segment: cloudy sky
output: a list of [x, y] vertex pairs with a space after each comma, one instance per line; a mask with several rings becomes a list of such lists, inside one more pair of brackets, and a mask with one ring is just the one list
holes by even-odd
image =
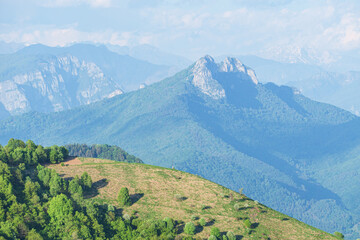
[[356, 0], [303, 0], [299, 1], [291, 0], [174, 0], [0, 0], [0, 40], [8, 42], [18, 42], [27, 44], [40, 43], [52, 46], [69, 44], [82, 41], [134, 46], [140, 44], [149, 44], [157, 47], [165, 51], [181, 55], [191, 59], [195, 59], [206, 54], [216, 55], [231, 54], [256, 54], [269, 57], [279, 55], [295, 55], [299, 53], [299, 49], [304, 49], [325, 61], [330, 59], [328, 52], [358, 52], [360, 48], [360, 1]]

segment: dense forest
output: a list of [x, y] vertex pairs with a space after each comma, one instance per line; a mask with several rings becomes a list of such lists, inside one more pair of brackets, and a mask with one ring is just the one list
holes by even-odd
[[30, 141], [24, 142], [20, 140], [11, 139], [6, 146], [0, 146], [0, 239], [94, 239], [174, 239], [178, 230], [178, 223], [170, 218], [160, 220], [146, 219], [142, 220], [126, 214], [122, 215], [121, 210], [111, 205], [105, 204], [99, 205], [85, 198], [93, 186], [91, 178], [85, 171], [81, 177], [76, 176], [72, 179], [63, 179], [54, 170], [44, 167], [43, 164], [63, 162], [69, 154], [65, 147], [54, 146], [45, 148]]
[[134, 156], [129, 154], [119, 147], [117, 146], [113, 146], [105, 144], [96, 144], [88, 146], [89, 145], [83, 144], [69, 144], [64, 147], [69, 151], [69, 155], [72, 156], [84, 157], [99, 158], [107, 159], [132, 163], [142, 163], [144, 162], [140, 159]]

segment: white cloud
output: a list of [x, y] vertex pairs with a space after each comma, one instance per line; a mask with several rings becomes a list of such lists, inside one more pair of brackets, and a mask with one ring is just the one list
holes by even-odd
[[38, 0], [38, 4], [41, 6], [48, 7], [71, 7], [83, 5], [88, 5], [95, 8], [99, 7], [106, 8], [111, 7], [112, 3], [112, 0], [44, 0]]
[[39, 43], [44, 44], [50, 46], [65, 46], [73, 43], [80, 42], [109, 43], [122, 46], [126, 45], [128, 46], [147, 43], [147, 44], [151, 44], [153, 38], [151, 34], [141, 34], [134, 32], [115, 32], [110, 30], [99, 32], [85, 32], [79, 31], [73, 28], [61, 28], [57, 29], [45, 30], [19, 31], [12, 31], [14, 32], [0, 34], [0, 40], [8, 42], [14, 42], [23, 43], [27, 45]]

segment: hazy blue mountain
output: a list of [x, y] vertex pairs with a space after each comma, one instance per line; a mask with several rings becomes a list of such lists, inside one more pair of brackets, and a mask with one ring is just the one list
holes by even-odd
[[346, 233], [351, 237], [358, 236], [357, 224], [360, 219], [360, 195], [358, 175], [360, 171], [360, 119], [348, 112], [330, 105], [312, 101], [290, 87], [276, 85], [272, 83], [261, 84], [253, 71], [234, 58], [227, 58], [221, 63], [215, 63], [211, 57], [206, 56], [176, 75], [142, 89], [71, 110], [49, 114], [37, 113], [29, 113], [0, 122], [0, 143], [4, 145], [9, 138], [32, 139], [41, 144], [92, 143], [118, 145], [139, 157], [146, 163], [168, 167], [172, 166], [201, 176], [236, 190], [242, 187], [247, 195], [276, 209], [329, 232], [340, 231]]
[[24, 45], [20, 43], [8, 42], [0, 41], [0, 54], [9, 54], [14, 53], [24, 47], [25, 47]]
[[13, 54], [0, 55], [0, 118], [5, 117], [9, 114], [14, 115], [30, 111], [48, 112], [68, 109], [93, 102], [120, 94], [124, 92], [138, 89], [142, 83], [157, 81], [168, 75], [169, 67], [153, 64], [127, 56], [122, 56], [110, 51], [105, 47], [98, 47], [87, 44], [78, 44], [68, 47], [49, 47], [39, 44], [24, 48]]
[[[338, 68], [328, 66], [327, 70], [324, 68], [314, 65], [302, 63], [283, 63], [254, 56], [249, 55], [247, 56], [236, 56], [242, 61], [253, 68], [256, 72], [258, 77], [261, 82], [273, 82], [280, 85], [286, 85], [294, 87], [300, 90], [302, 94], [314, 100], [331, 104], [349, 111], [357, 115], [360, 115], [360, 99], [357, 94], [360, 90], [360, 71], [345, 71], [344, 68], [336, 67]], [[226, 57], [218, 57], [218, 59], [223, 59]]]

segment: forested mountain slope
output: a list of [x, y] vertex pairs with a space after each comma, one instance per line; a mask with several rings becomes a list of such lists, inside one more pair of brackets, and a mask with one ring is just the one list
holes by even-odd
[[360, 120], [350, 113], [330, 105], [312, 101], [290, 88], [269, 83], [263, 84], [258, 82], [254, 72], [236, 59], [230, 58], [219, 64], [207, 55], [185, 70], [169, 78], [140, 90], [122, 95], [73, 110], [50, 114], [31, 113], [18, 117], [14, 117], [0, 123], [0, 141], [5, 142], [10, 137], [25, 139], [31, 138], [43, 144], [62, 144], [76, 142], [114, 144], [139, 157], [146, 163], [179, 169], [198, 175], [235, 190], [242, 188], [248, 196], [276, 209], [329, 232], [342, 231], [353, 237], [357, 234], [356, 224], [359, 220], [359, 194], [356, 175], [360, 169], [357, 159], [360, 154]]

